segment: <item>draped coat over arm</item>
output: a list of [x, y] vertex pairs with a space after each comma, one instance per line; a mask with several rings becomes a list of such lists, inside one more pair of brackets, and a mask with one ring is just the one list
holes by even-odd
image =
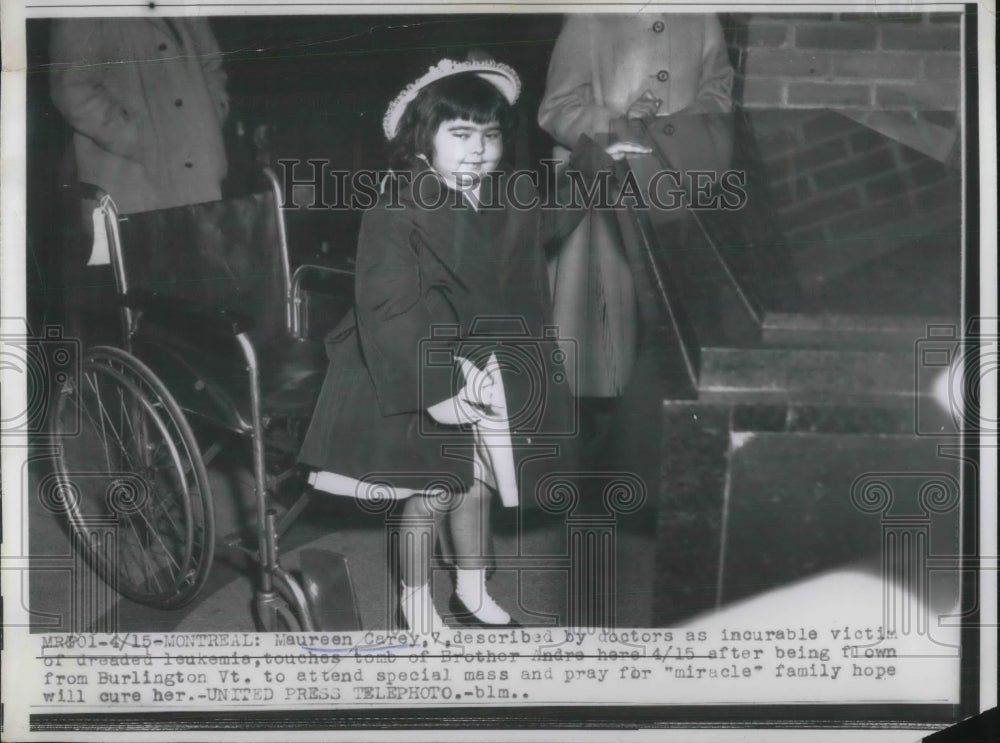
[[[624, 116], [632, 103], [647, 93], [661, 102], [656, 115], [695, 122], [700, 114], [723, 114], [731, 110], [731, 90], [733, 74], [719, 22], [715, 15], [653, 14], [640, 13], [625, 15], [587, 14], [569, 15], [556, 43], [549, 67], [545, 94], [538, 115], [539, 125], [558, 142], [554, 156], [559, 161], [580, 136], [630, 139]], [[571, 234], [549, 264], [555, 308], [554, 317], [564, 334], [575, 341], [579, 352], [574, 388], [583, 396], [610, 397], [622, 395], [629, 381], [638, 343], [638, 322], [632, 273], [618, 239], [613, 214], [594, 212]], [[630, 167], [644, 191], [652, 176], [664, 166], [653, 155], [629, 157]], [[684, 150], [683, 137], [677, 136], [670, 145]], [[678, 130], [688, 129], [678, 121]]]

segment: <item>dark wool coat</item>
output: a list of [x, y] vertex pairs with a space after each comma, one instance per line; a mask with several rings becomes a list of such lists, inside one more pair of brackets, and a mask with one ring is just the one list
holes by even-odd
[[[544, 260], [544, 243], [572, 228], [581, 216], [580, 212], [514, 207], [500, 182], [488, 178], [482, 185], [480, 210], [475, 210], [428, 171], [410, 186], [400, 187], [396, 205], [389, 189], [363, 218], [356, 265], [356, 309], [326, 338], [330, 365], [299, 459], [303, 464], [366, 481], [385, 482], [400, 488], [424, 489], [441, 482], [466, 490], [473, 482], [473, 434], [471, 428], [435, 424], [425, 409], [456, 394], [464, 383], [453, 356], [467, 357], [482, 369], [492, 351], [501, 362], [522, 505], [532, 502], [536, 482], [543, 473], [571, 470], [573, 435], [576, 431], [575, 405], [562, 363], [570, 347], [560, 347], [554, 334]], [[515, 181], [517, 202], [525, 205], [538, 196], [525, 177]], [[436, 209], [424, 208], [439, 198], [447, 203]]]

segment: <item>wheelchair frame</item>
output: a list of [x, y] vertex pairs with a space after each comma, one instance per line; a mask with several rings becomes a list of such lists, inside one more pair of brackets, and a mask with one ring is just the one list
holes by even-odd
[[[267, 473], [267, 444], [262, 404], [260, 360], [246, 320], [227, 310], [200, 306], [130, 289], [119, 225], [121, 218], [110, 195], [99, 193], [98, 200], [121, 306], [122, 348], [100, 345], [87, 349], [82, 360], [83, 379], [62, 385], [52, 426], [66, 441], [57, 460], [57, 474], [70, 525], [84, 554], [99, 576], [127, 598], [159, 608], [177, 608], [191, 602], [203, 587], [214, 559], [214, 507], [205, 465], [222, 449], [217, 441], [202, 451], [187, 416], [196, 411], [185, 410], [154, 370], [137, 355], [133, 345], [143, 318], [151, 316], [217, 339], [232, 338], [242, 355], [250, 397], [250, 421], [240, 420], [239, 427], [208, 419], [207, 423], [251, 440], [256, 517], [256, 543], [250, 546], [236, 533], [224, 543], [253, 560], [259, 572], [254, 602], [259, 628], [309, 631], [317, 628], [309, 598], [298, 581], [280, 565], [278, 540], [311, 500], [306, 487], [279, 521], [271, 496], [274, 490], [296, 474], [296, 465], [270, 478]], [[291, 273], [279, 182], [271, 170], [264, 171], [274, 204], [281, 274], [285, 334], [302, 341], [306, 325], [303, 281], [310, 275], [343, 279], [354, 276], [350, 271], [306, 263]], [[101, 437], [108, 468], [103, 507], [96, 498], [84, 505], [81, 490], [89, 481], [80, 467], [90, 460], [86, 439], [66, 439], [68, 420], [87, 414], [94, 433]], [[137, 579], [120, 539], [128, 537], [139, 543], [137, 559], [148, 572]], [[167, 531], [185, 545], [168, 545]], [[162, 492], [178, 503], [156, 502]], [[96, 515], [82, 513], [83, 505], [102, 511]], [[119, 473], [111, 463], [128, 461]], [[111, 456], [116, 442], [122, 451]], [[84, 400], [96, 402], [96, 407], [87, 407]], [[118, 442], [108, 439], [109, 428]], [[111, 393], [105, 400], [102, 385]], [[165, 459], [168, 471], [158, 463]]]

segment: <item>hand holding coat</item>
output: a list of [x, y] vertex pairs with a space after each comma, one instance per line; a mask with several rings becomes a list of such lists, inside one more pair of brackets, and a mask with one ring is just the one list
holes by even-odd
[[613, 127], [613, 121], [624, 116], [631, 105], [647, 93], [661, 101], [656, 114], [727, 112], [731, 110], [731, 91], [733, 74], [719, 22], [714, 14], [692, 15], [663, 14], [593, 15], [569, 15], [555, 46], [549, 67], [546, 90], [538, 115], [539, 125], [565, 147], [572, 147], [581, 134], [596, 136], [607, 134]]

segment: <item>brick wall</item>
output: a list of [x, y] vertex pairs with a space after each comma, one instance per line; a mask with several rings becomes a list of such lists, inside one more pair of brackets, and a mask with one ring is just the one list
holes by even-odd
[[842, 115], [818, 110], [802, 110], [794, 112], [758, 111], [753, 116], [757, 142], [772, 201], [800, 280], [808, 291], [817, 291], [823, 284], [887, 253], [913, 244], [929, 236], [935, 236], [941, 250], [959, 256], [960, 172]]
[[746, 47], [745, 77], [742, 81], [744, 106], [755, 108], [833, 108], [866, 111], [918, 110], [925, 111], [957, 111], [960, 103], [960, 16], [956, 14], [883, 14], [831, 13], [827, 14], [745, 14], [723, 18], [724, 25], [741, 25]]

